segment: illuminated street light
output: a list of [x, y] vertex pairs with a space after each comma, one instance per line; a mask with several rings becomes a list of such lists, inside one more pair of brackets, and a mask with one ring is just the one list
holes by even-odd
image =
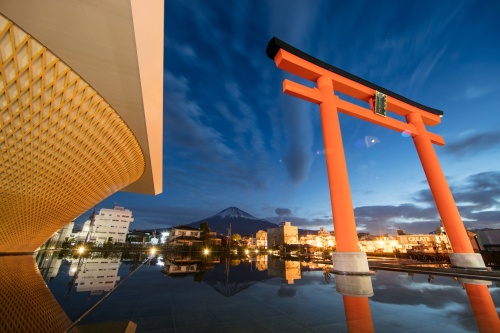
[[153, 255], [154, 256], [156, 252], [156, 249], [153, 247], [151, 250], [151, 255]]
[[81, 246], [78, 250], [79, 254], [81, 255], [84, 251], [85, 250], [83, 246]]
[[245, 254], [249, 255], [247, 254], [249, 254], [249, 250], [247, 250], [249, 249], [245, 250]]
[[209, 249], [205, 249], [204, 252], [205, 255], [208, 255], [209, 253]]

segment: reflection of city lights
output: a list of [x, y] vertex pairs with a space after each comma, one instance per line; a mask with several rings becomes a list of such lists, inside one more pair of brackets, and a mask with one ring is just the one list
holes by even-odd
[[204, 252], [205, 255], [208, 255], [209, 254], [209, 250], [207, 249], [205, 249]]
[[157, 259], [157, 261], [156, 265], [159, 266], [164, 266], [165, 264], [164, 259], [163, 261], [163, 256], [160, 254]]

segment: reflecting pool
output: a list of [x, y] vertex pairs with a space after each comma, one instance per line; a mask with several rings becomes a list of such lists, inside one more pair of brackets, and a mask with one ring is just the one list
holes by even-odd
[[[50, 267], [41, 267], [41, 273], [54, 296], [73, 322], [102, 298], [107, 297], [80, 321], [80, 325], [114, 321], [132, 321], [137, 324], [136, 332], [346, 332], [364, 331], [387, 332], [480, 332], [466, 289], [457, 278], [378, 270], [370, 279], [373, 286], [373, 296], [368, 298], [345, 297], [337, 292], [335, 276], [331, 272], [332, 266], [311, 261], [285, 260], [265, 255], [253, 256], [246, 259], [222, 259], [212, 255], [201, 259], [188, 256], [166, 259], [159, 258], [145, 263], [143, 257], [128, 261], [118, 257], [96, 256], [84, 259], [59, 259], [57, 275]], [[495, 281], [486, 288], [495, 303], [493, 311], [499, 312], [500, 298], [500, 283]], [[364, 313], [357, 301], [367, 299], [368, 314]], [[39, 264], [50, 260], [38, 260]]]

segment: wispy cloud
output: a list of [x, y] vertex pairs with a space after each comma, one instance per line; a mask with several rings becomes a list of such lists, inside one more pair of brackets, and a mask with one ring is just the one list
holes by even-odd
[[474, 99], [485, 96], [496, 91], [499, 87], [491, 85], [483, 86], [474, 85], [470, 85], [466, 88], [464, 96], [468, 99]]
[[164, 125], [166, 136], [166, 141], [189, 150], [190, 154], [195, 154], [211, 161], [218, 160], [218, 158], [226, 158], [234, 154], [224, 142], [222, 134], [211, 127], [206, 125], [202, 121], [203, 114], [199, 105], [194, 101], [189, 98], [189, 84], [187, 79], [181, 76], [177, 77], [168, 71], [165, 71], [164, 75], [165, 95], [165, 110]]
[[451, 154], [458, 156], [470, 155], [477, 154], [489, 149], [494, 148], [498, 148], [500, 144], [500, 131], [494, 131], [492, 132], [486, 132], [474, 134], [460, 139], [460, 140], [449, 143], [444, 148], [445, 151]]

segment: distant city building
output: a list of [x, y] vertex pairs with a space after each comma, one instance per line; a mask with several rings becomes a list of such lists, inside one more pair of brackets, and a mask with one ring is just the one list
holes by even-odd
[[77, 241], [84, 241], [93, 242], [97, 244], [103, 244], [108, 242], [119, 243], [125, 243], [129, 229], [129, 225], [134, 221], [131, 211], [120, 206], [116, 206], [112, 209], [103, 208], [95, 215], [93, 225], [91, 220], [87, 220], [84, 224], [82, 231], [77, 236]]
[[431, 252], [437, 250], [441, 252], [447, 252], [450, 248], [448, 237], [444, 234], [439, 235], [433, 234], [428, 234], [406, 235], [397, 236], [398, 242], [404, 252], [413, 251], [421, 251], [425, 252], [429, 251]]
[[401, 249], [401, 246], [396, 238], [392, 237], [380, 237], [377, 239], [370, 239], [360, 240], [358, 243], [362, 252], [381, 253], [381, 252], [388, 253], [392, 253], [396, 249]]
[[483, 230], [475, 230], [477, 240], [479, 244], [480, 250], [493, 250], [497, 251], [500, 250], [500, 229], [485, 229]]
[[166, 243], [169, 235], [169, 232], [168, 231], [165, 231], [161, 232], [161, 234], [160, 243], [162, 244]]
[[299, 244], [309, 249], [313, 252], [317, 249], [318, 250], [323, 250], [334, 247], [336, 244], [334, 233], [324, 230], [324, 228], [320, 228], [317, 235], [311, 234], [306, 235], [299, 238]]
[[298, 232], [298, 228], [295, 226], [291, 226], [291, 222], [281, 222], [278, 228], [267, 228], [267, 244], [269, 249], [276, 246], [282, 246], [286, 244], [299, 244]]
[[259, 230], [256, 234], [256, 241], [255, 243], [256, 247], [261, 248], [268, 248], [267, 237], [267, 232], [262, 230]]
[[214, 231], [210, 231], [209, 234], [209, 238], [208, 240], [211, 245], [220, 246], [222, 243], [222, 239], [221, 237], [217, 237], [217, 233]]
[[201, 234], [201, 230], [194, 228], [190, 226], [175, 226], [170, 230], [169, 235], [167, 239], [167, 243], [171, 245], [186, 245], [190, 246], [196, 243], [202, 243], [202, 240], [200, 238]]

